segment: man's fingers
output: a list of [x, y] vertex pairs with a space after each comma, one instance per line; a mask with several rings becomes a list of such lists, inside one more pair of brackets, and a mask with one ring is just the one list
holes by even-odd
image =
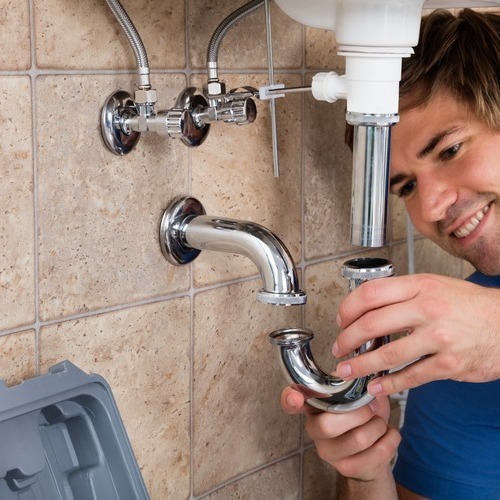
[[342, 362], [337, 365], [336, 370], [336, 375], [342, 379], [347, 380], [362, 377], [383, 371], [400, 367], [421, 358], [422, 356], [431, 354], [435, 351], [435, 347], [428, 342], [424, 342], [424, 336], [418, 333], [414, 333], [409, 336], [402, 337], [376, 349]]
[[298, 414], [306, 412], [304, 406], [305, 404], [305, 399], [303, 395], [297, 391], [293, 390], [289, 386], [282, 391], [281, 398], [281, 405], [284, 410], [288, 413], [293, 414]]
[[367, 405], [351, 412], [341, 413], [336, 413], [322, 412], [318, 414], [308, 416], [306, 426], [306, 430], [310, 438], [314, 440], [322, 440], [335, 438], [347, 432], [356, 427], [361, 426], [373, 418], [374, 413], [371, 407]]
[[436, 369], [439, 364], [434, 359], [435, 356], [429, 356], [413, 363], [399, 371], [390, 374], [385, 376], [374, 379], [368, 384], [368, 392], [375, 396], [388, 395], [393, 394], [425, 384], [434, 380], [439, 380], [447, 377], [448, 371]]

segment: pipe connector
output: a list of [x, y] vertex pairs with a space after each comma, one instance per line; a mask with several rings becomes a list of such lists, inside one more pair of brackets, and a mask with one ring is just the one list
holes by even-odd
[[160, 245], [164, 256], [171, 264], [178, 265], [186, 264], [194, 260], [202, 250], [212, 250], [238, 254], [248, 257], [258, 267], [264, 287], [257, 293], [257, 299], [264, 303], [276, 305], [300, 305], [306, 303], [307, 295], [300, 290], [297, 272], [291, 256], [283, 243], [270, 231], [261, 225], [251, 222], [205, 215], [205, 210], [199, 201], [193, 197], [181, 196], [171, 201], [164, 213], [160, 227]]
[[[310, 347], [310, 341], [315, 337], [311, 330], [303, 328], [288, 328], [274, 331], [269, 336], [270, 342], [279, 347], [280, 360], [285, 376], [292, 387], [304, 395], [308, 404], [321, 410], [336, 413], [342, 413], [354, 410], [367, 404], [375, 398], [367, 392], [367, 385], [371, 379], [384, 374], [378, 373], [348, 381], [343, 380], [335, 376], [329, 375], [319, 368], [313, 358]], [[394, 268], [391, 262], [385, 259], [373, 258], [352, 259], [344, 263], [341, 274], [349, 280], [349, 290], [351, 291], [365, 281], [376, 278], [392, 276], [394, 272]], [[388, 337], [370, 340], [355, 351], [354, 356], [376, 349], [390, 341]]]

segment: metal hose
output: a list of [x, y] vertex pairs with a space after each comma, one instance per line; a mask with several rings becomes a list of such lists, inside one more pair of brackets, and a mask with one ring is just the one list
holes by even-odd
[[218, 26], [214, 32], [210, 40], [207, 52], [207, 68], [209, 81], [217, 81], [218, 79], [217, 67], [218, 59], [218, 54], [221, 43], [229, 29], [238, 21], [258, 8], [264, 5], [265, 1], [263, 0], [252, 0], [236, 10], [224, 19]]
[[139, 88], [142, 90], [149, 90], [151, 87], [149, 77], [149, 66], [147, 54], [143, 43], [135, 27], [119, 0], [106, 0], [108, 5], [122, 28], [131, 45], [136, 59], [140, 81]]

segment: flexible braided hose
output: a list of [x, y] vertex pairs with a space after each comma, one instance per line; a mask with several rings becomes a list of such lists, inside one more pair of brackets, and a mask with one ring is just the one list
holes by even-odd
[[149, 79], [149, 66], [147, 54], [143, 43], [135, 27], [119, 0], [106, 0], [107, 3], [123, 30], [132, 47], [136, 60], [140, 77], [140, 83], [139, 87], [142, 89], [148, 89], [151, 87]]
[[215, 72], [216, 72], [219, 48], [221, 43], [229, 29], [237, 22], [255, 10], [264, 5], [265, 1], [263, 0], [252, 0], [236, 10], [224, 19], [215, 30], [210, 40], [207, 52], [207, 67], [210, 75], [210, 70], [215, 68]]

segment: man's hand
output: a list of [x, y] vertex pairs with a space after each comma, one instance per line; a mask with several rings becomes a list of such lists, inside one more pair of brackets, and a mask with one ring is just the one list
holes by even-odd
[[500, 290], [482, 287], [462, 280], [437, 275], [421, 274], [368, 281], [346, 296], [339, 308], [338, 323], [343, 329], [333, 346], [333, 354], [337, 357], [345, 356], [369, 340], [386, 335], [405, 331], [409, 334], [375, 350], [341, 363], [337, 366], [336, 375], [347, 380], [398, 367], [414, 362], [400, 371], [372, 380], [367, 390], [374, 395], [387, 395], [424, 384], [433, 380], [448, 379], [473, 382], [485, 382], [500, 378]]
[[390, 462], [394, 456], [400, 441], [400, 436], [397, 430], [387, 426], [390, 410], [388, 398], [384, 397], [376, 399], [369, 405], [350, 412], [337, 414], [324, 412], [315, 409], [306, 404], [302, 394], [291, 388], [287, 388], [282, 392], [281, 403], [284, 410], [292, 414], [306, 413], [307, 422], [306, 429], [308, 434], [315, 443], [318, 454], [321, 458], [330, 464], [343, 476], [363, 481], [379, 481], [386, 477]]

